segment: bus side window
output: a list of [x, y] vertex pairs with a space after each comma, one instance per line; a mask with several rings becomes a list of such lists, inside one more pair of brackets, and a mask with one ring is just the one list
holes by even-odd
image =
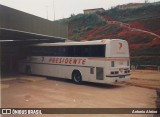
[[90, 54], [91, 52], [91, 57], [105, 57], [105, 45], [92, 45], [91, 47], [91, 51]]
[[94, 57], [104, 57], [105, 51], [103, 47], [103, 45], [91, 45], [91, 53], [90, 51], [91, 55], [89, 56]]
[[58, 46], [56, 49], [57, 56], [61, 56], [62, 57], [66, 56], [66, 47], [64, 46]]
[[82, 57], [82, 48], [83, 50], [82, 46], [74, 46], [74, 53], [75, 57]]
[[67, 46], [66, 49], [66, 55], [70, 57], [74, 57], [74, 46]]
[[53, 46], [49, 47], [49, 51], [48, 49], [49, 53], [49, 56], [55, 56], [56, 55], [55, 46]]
[[82, 56], [85, 57], [90, 57], [90, 46], [83, 46], [82, 51]]
[[61, 46], [60, 52], [62, 57], [66, 56], [66, 47], [64, 45], [62, 48]]

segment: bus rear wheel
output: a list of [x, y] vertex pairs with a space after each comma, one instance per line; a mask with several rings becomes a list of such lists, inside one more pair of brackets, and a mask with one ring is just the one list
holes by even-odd
[[74, 83], [80, 84], [82, 82], [82, 78], [81, 73], [77, 70], [75, 71], [73, 71], [72, 75], [72, 79]]

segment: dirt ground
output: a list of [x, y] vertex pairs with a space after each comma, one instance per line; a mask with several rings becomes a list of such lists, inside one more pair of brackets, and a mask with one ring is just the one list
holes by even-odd
[[160, 72], [151, 70], [134, 70], [136, 71], [132, 71], [131, 74], [131, 80], [126, 83], [126, 84], [136, 86], [147, 88], [154, 89], [160, 89]]
[[[156, 90], [160, 89], [160, 72], [154, 71], [132, 71], [131, 80], [124, 83], [120, 83], [112, 85], [106, 84], [100, 84], [84, 82], [81, 86], [73, 83], [69, 80], [60, 79], [54, 78], [47, 79], [44, 77], [26, 76], [22, 75], [11, 77], [14, 80], [1, 80], [1, 107], [4, 108], [153, 108], [157, 107], [157, 95]], [[85, 115], [86, 116], [93, 117], [115, 117], [119, 116], [126, 117], [158, 117], [158, 115], [148, 114], [127, 114], [119, 115], [113, 114], [91, 115]], [[56, 114], [54, 115], [40, 115], [40, 117], [50, 117], [54, 116], [67, 117], [84, 116], [84, 115], [72, 115]], [[12, 115], [12, 117], [22, 117], [19, 115]], [[10, 115], [1, 115], [4, 117], [8, 117]], [[36, 116], [38, 115], [32, 115], [32, 117]]]

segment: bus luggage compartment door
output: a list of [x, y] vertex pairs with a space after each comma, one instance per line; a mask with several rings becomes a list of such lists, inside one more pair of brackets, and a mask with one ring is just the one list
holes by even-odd
[[96, 79], [99, 80], [103, 80], [104, 78], [103, 79], [104, 74], [103, 76], [104, 72], [103, 67], [96, 67]]

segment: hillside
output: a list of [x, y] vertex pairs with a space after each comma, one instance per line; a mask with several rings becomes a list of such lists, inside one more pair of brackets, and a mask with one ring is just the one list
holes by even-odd
[[130, 50], [131, 58], [131, 64], [135, 64], [160, 65], [160, 35], [160, 15], [159, 17], [160, 9], [160, 4], [152, 4], [150, 3], [138, 8], [126, 9], [120, 9], [116, 8], [116, 7], [101, 13], [93, 14], [81, 14], [73, 16], [66, 20], [65, 20], [68, 24], [69, 28], [68, 30], [69, 34], [68, 34], [70, 39], [78, 41], [85, 40], [94, 40], [106, 38], [118, 38], [123, 39], [128, 41]]

